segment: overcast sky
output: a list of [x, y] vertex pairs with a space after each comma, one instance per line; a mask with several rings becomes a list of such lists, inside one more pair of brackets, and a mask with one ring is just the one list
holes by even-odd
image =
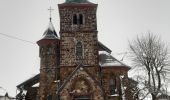
[[[14, 96], [16, 93], [16, 85], [35, 75], [39, 73], [39, 54], [38, 45], [6, 37], [1, 34], [13, 36], [36, 43], [42, 37], [43, 33], [46, 29], [49, 21], [49, 11], [47, 10], [51, 5], [54, 10], [52, 14], [52, 20], [55, 27], [57, 33], [59, 33], [59, 20], [58, 9], [57, 4], [64, 2], [64, 0], [4, 0], [0, 0], [0, 62], [0, 87], [3, 87], [10, 95]], [[123, 56], [117, 54], [128, 51], [128, 41], [134, 39], [136, 36], [149, 31], [161, 36], [164, 41], [170, 44], [170, 0], [90, 0], [90, 1], [98, 4], [97, 16], [99, 36], [99, 40], [107, 46], [112, 50], [112, 54], [116, 57]], [[0, 94], [4, 94], [4, 90], [0, 90]]]

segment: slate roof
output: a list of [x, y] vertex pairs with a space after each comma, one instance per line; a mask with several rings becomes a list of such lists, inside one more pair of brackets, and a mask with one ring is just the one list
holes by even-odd
[[130, 67], [124, 64], [112, 56], [112, 55], [105, 51], [99, 51], [99, 65], [102, 67], [125, 67], [130, 68]]
[[51, 21], [51, 19], [49, 23], [49, 24], [46, 30], [43, 35], [43, 39], [54, 39], [58, 38], [58, 36]]

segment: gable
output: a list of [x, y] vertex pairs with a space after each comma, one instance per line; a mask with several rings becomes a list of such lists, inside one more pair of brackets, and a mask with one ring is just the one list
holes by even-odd
[[[74, 72], [73, 70], [73, 74], [70, 74], [72, 75], [68, 77], [64, 83], [63, 83], [58, 91], [58, 94], [60, 94], [63, 100], [64, 99], [73, 98], [69, 96], [71, 95], [70, 94], [75, 96], [78, 95], [83, 95], [92, 97], [101, 98], [100, 100], [103, 100], [104, 96], [104, 91], [101, 85], [88, 71], [85, 67], [81, 66], [78, 67], [80, 68], [77, 68]], [[96, 95], [94, 96], [91, 95]]]

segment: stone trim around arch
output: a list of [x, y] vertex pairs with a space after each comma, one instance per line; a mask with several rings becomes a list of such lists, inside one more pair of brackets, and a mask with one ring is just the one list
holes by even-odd
[[[72, 77], [70, 80], [61, 91], [60, 94], [60, 100], [73, 100], [77, 97], [87, 97], [91, 100], [104, 100], [104, 98], [102, 92], [103, 92], [102, 90], [95, 82], [86, 72], [87, 71], [81, 70], [79, 69]], [[78, 85], [80, 86], [77, 86]]]
[[75, 97], [78, 96], [90, 96], [93, 91], [93, 88], [90, 83], [89, 80], [87, 80], [84, 76], [80, 76], [80, 77], [75, 78], [72, 83], [71, 90], [71, 94], [75, 96]]

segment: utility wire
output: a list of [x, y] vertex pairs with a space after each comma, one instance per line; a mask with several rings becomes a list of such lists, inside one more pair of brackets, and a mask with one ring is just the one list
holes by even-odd
[[[36, 43], [26, 40], [13, 36], [2, 33], [0, 33], [0, 35], [13, 39], [17, 40], [28, 43], [33, 44], [34, 44]], [[123, 55], [122, 60], [126, 55], [127, 57], [127, 54], [131, 53], [129, 52], [126, 51], [126, 52], [112, 53], [114, 55]]]
[[13, 36], [2, 33], [0, 33], [0, 35], [2, 35], [6, 37], [10, 38], [24, 42], [30, 43], [31, 44], [36, 44], [30, 41], [26, 40]]

